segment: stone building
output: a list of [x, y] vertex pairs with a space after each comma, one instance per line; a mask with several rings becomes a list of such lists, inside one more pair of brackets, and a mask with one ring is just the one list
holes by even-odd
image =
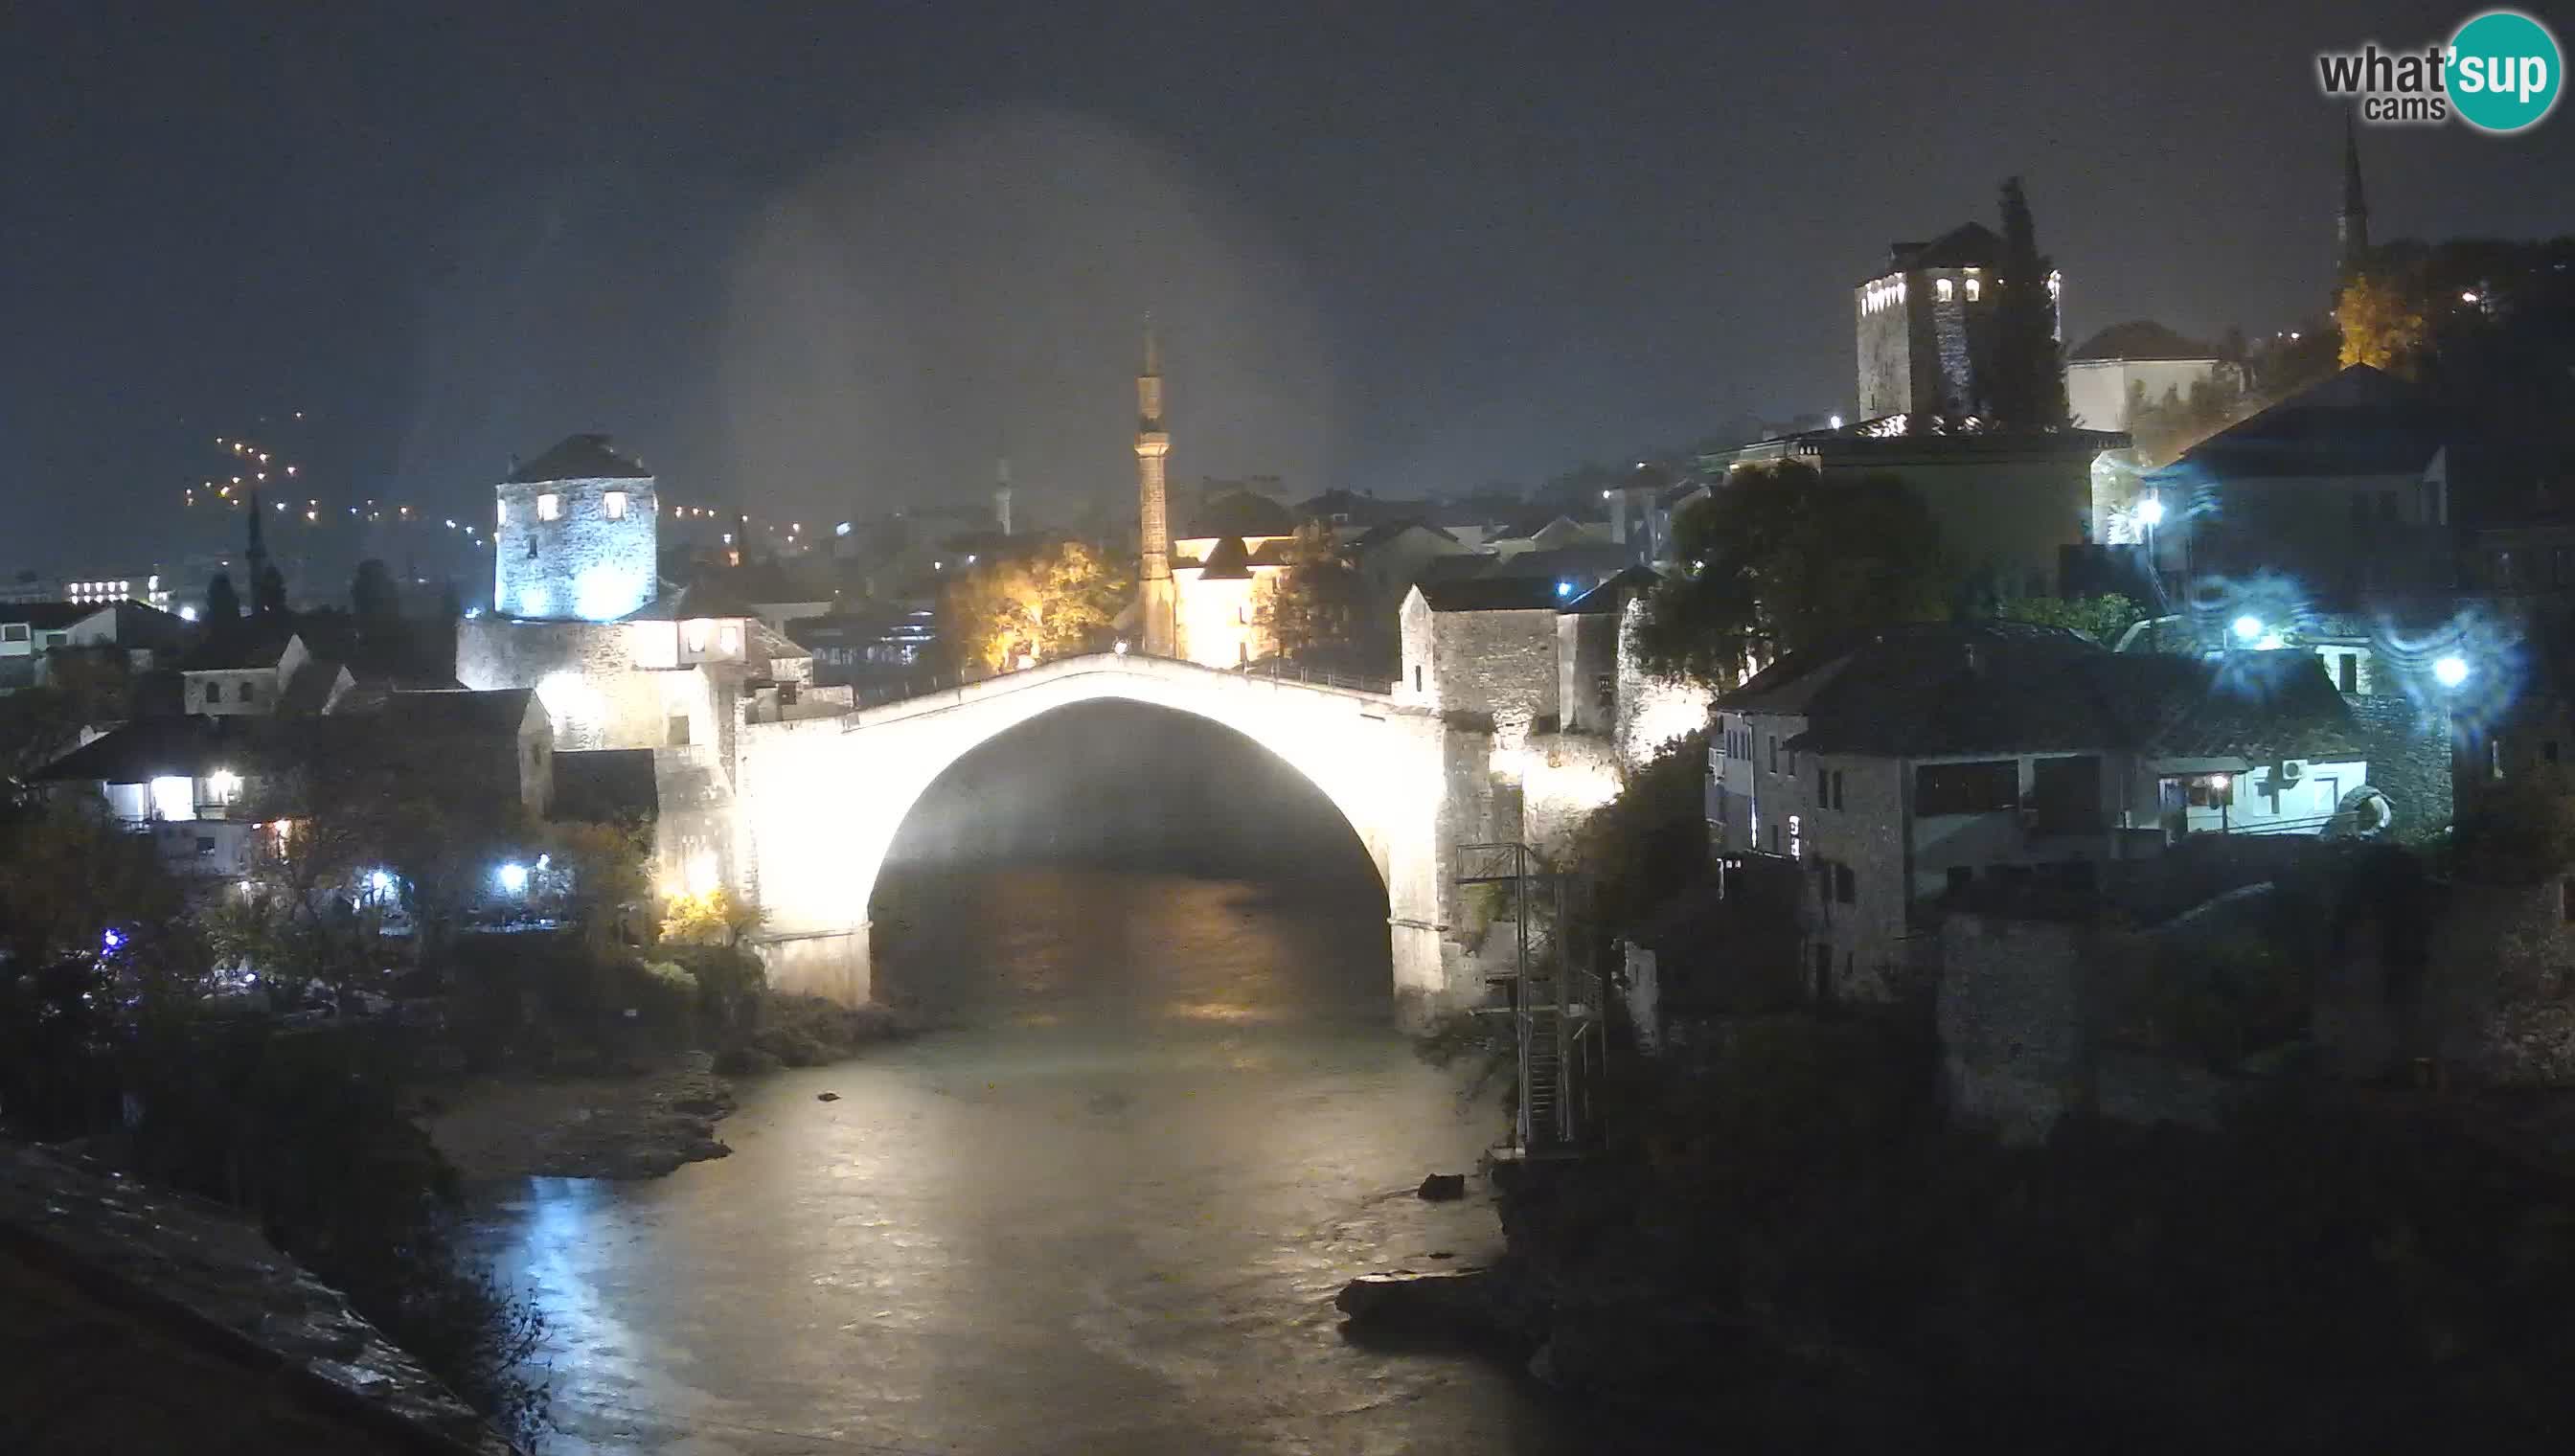
[[652, 479], [594, 435], [573, 436], [500, 483], [495, 592], [513, 610], [458, 624], [456, 678], [470, 690], [529, 689], [545, 705], [555, 742], [565, 752], [644, 749], [653, 752], [657, 788], [656, 857], [666, 883], [698, 891], [734, 881], [731, 805], [741, 728], [745, 723], [848, 711], [852, 690], [812, 688], [812, 655], [764, 620], [755, 607], [702, 588], [665, 594], [652, 572], [659, 540]]
[[639, 464], [613, 451], [606, 435], [578, 433], [513, 471], [498, 489], [495, 533], [495, 613], [507, 617], [536, 621], [563, 620], [610, 622], [634, 612], [657, 594], [658, 501], [653, 477]]
[[[1981, 224], [1966, 223], [1930, 241], [1891, 244], [1886, 269], [1854, 289], [1860, 419], [1916, 414], [1968, 416], [1986, 413], [1995, 339], [1995, 312], [2003, 241]], [[2060, 278], [2051, 273], [2048, 282], [2052, 314], [2061, 291]]]
[[2136, 408], [2188, 401], [2196, 389], [2241, 382], [2237, 368], [2221, 360], [2212, 346], [2188, 339], [2152, 321], [2137, 320], [2103, 328], [2069, 353], [2065, 369], [2066, 394], [2073, 425], [2095, 430], [2129, 432]]
[[2109, 862], [2154, 856], [2187, 833], [2294, 834], [2357, 831], [2369, 770], [2361, 730], [2314, 656], [2301, 652], [2239, 653], [2216, 659], [2114, 653], [2065, 630], [1988, 622], [1893, 628], [1784, 658], [1718, 699], [1711, 802], [1719, 854], [1787, 859], [1806, 873], [1809, 982], [1816, 998], [1889, 999], [1921, 985], [1916, 906], [1993, 881], [2088, 892]]

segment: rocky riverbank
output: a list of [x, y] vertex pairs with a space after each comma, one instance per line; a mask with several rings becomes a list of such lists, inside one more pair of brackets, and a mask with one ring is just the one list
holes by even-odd
[[423, 1097], [421, 1122], [439, 1149], [467, 1181], [539, 1176], [629, 1179], [661, 1176], [688, 1162], [725, 1156], [731, 1151], [716, 1135], [716, 1123], [736, 1106], [732, 1083], [713, 1071], [710, 1055], [691, 1051], [660, 1067], [630, 1075], [541, 1076], [505, 1072], [472, 1078]]

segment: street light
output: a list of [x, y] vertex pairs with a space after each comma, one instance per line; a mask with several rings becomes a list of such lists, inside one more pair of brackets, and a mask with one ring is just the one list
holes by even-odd
[[2165, 517], [2165, 508], [2159, 497], [2151, 494], [2143, 499], [2136, 508], [2136, 514], [2139, 521], [2150, 531], [2159, 526]]
[[514, 861], [501, 864], [497, 872], [498, 883], [506, 893], [517, 894], [523, 892], [528, 884], [529, 872], [525, 865]]
[[2470, 669], [2465, 659], [2457, 654], [2441, 656], [2433, 665], [2433, 675], [2437, 683], [2445, 690], [2454, 690], [2463, 685], [2470, 675]]
[[2233, 634], [2240, 641], [2248, 645], [2254, 643], [2263, 636], [2263, 623], [2257, 618], [2248, 614], [2236, 618], [2231, 625]]

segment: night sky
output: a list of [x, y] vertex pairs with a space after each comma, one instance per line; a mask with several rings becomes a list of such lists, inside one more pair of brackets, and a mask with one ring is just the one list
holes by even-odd
[[[480, 518], [507, 462], [574, 430], [609, 430], [662, 474], [669, 497], [826, 519], [980, 496], [1004, 454], [1042, 521], [1127, 491], [1137, 320], [1150, 308], [1166, 333], [1178, 478], [1261, 473], [1393, 495], [1515, 481], [1700, 437], [1734, 418], [1850, 408], [1850, 293], [1890, 242], [1993, 216], [1997, 181], [2024, 173], [2043, 244], [2065, 273], [2069, 335], [2142, 315], [2191, 331], [2279, 328], [2325, 298], [2342, 112], [2315, 94], [2314, 52], [2446, 36], [2469, 6], [2280, 3], [1329, 6], [626, 3], [278, 6], [17, 0], [0, 20], [6, 226], [0, 226], [1, 569], [165, 548], [182, 487], [212, 469], [212, 441], [263, 414], [307, 410], [315, 487]], [[2575, 113], [2565, 106], [2532, 133], [2502, 140], [2451, 127], [2363, 134], [2377, 237], [2575, 233]]]

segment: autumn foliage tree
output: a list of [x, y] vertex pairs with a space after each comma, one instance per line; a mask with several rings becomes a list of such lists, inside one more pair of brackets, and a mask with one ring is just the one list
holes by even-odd
[[1093, 650], [1102, 646], [1125, 596], [1128, 584], [1101, 553], [1080, 542], [1065, 541], [1016, 558], [991, 561], [962, 575], [947, 593], [946, 618], [960, 664], [1002, 673], [1021, 666], [1024, 660], [1043, 661]]
[[2416, 373], [2420, 356], [2429, 338], [2429, 326], [2419, 296], [2398, 277], [2384, 272], [2359, 272], [2346, 282], [2337, 301], [2337, 320], [2341, 334], [2340, 364], [2344, 366], [2362, 365], [2410, 377]]
[[1299, 526], [1285, 548], [1287, 563], [1256, 605], [1256, 625], [1277, 656], [1293, 661], [1310, 661], [1351, 645], [1359, 609], [1359, 577], [1326, 523], [1309, 521]]

